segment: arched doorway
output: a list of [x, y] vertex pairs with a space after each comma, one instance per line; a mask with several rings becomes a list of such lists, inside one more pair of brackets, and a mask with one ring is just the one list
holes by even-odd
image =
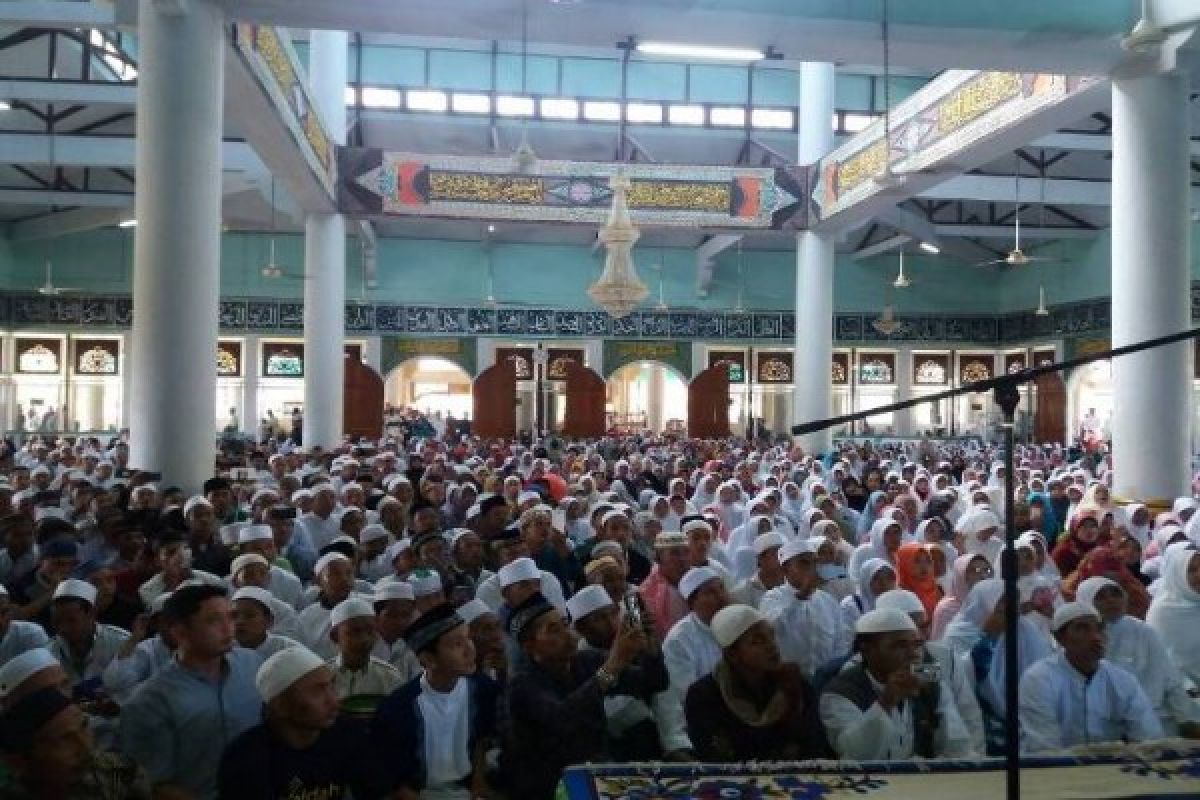
[[470, 418], [472, 410], [472, 378], [462, 367], [451, 361], [442, 358], [421, 356], [405, 360], [389, 372], [385, 381], [385, 404], [394, 408], [402, 407], [415, 408], [427, 414], [440, 414], [443, 418], [448, 415], [460, 420]]
[[1073, 370], [1067, 382], [1068, 406], [1068, 439], [1078, 437], [1085, 423], [1105, 439], [1110, 438], [1113, 409], [1113, 394], [1111, 362], [1106, 360], [1093, 363]]
[[687, 418], [688, 387], [683, 375], [667, 364], [656, 361], [642, 361], [628, 364], [614, 371], [607, 381], [607, 428], [621, 433], [648, 430], [655, 432], [686, 430]]

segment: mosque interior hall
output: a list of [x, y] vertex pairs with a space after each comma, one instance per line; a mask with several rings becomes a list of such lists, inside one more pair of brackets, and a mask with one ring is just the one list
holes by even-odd
[[[317, 440], [339, 440], [349, 365], [373, 372], [388, 415], [403, 407], [513, 432], [572, 432], [586, 406], [589, 430], [685, 432], [716, 403], [718, 430], [786, 435], [795, 423], [861, 411], [1184, 329], [1191, 323], [1200, 213], [1200, 117], [1194, 6], [1189, 0], [983, 3], [877, 2], [860, 4], [659, 0], [464, 0], [454, 15], [425, 0], [394, 8], [378, 2], [59, 2], [5, 2], [0, 23], [0, 417], [6, 431], [112, 432], [141, 425], [155, 443], [196, 417], [194, 450], [212, 434], [255, 436], [303, 416]], [[1023, 441], [1069, 441], [1084, 430], [1131, 438], [1164, 413], [1185, 434], [1200, 408], [1200, 362], [1188, 344], [1023, 383], [1015, 422]], [[980, 392], [838, 426], [838, 436], [989, 437], [998, 408]], [[195, 452], [165, 468], [195, 475]], [[1137, 383], [1151, 373], [1168, 383], [1148, 394]], [[715, 388], [695, 382], [711, 372], [727, 373]], [[147, 462], [176, 458], [146, 445]], [[1145, 421], [1121, 425], [1115, 408]], [[1194, 449], [1189, 432], [1172, 447]]]

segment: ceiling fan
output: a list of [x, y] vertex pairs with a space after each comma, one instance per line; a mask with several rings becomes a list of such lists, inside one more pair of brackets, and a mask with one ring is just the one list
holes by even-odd
[[38, 293], [47, 296], [57, 296], [62, 294], [81, 291], [81, 289], [76, 288], [56, 286], [53, 281], [52, 266], [52, 261], [48, 257], [45, 267], [45, 283], [37, 289]]
[[[1013, 247], [1004, 257], [976, 263], [976, 267], [988, 266], [1001, 264], [1014, 267], [1018, 267], [1037, 262], [1058, 262], [1062, 259], [1039, 256], [1032, 256], [1025, 253], [1021, 246], [1020, 229], [1020, 216], [1021, 208], [1019, 188], [1021, 173], [1019, 156], [1014, 177], [1014, 236]], [[1045, 178], [1044, 173], [1042, 177], [1040, 210], [1044, 215], [1045, 199]]]
[[1121, 47], [1127, 51], [1141, 55], [1152, 55], [1166, 40], [1170, 35], [1183, 32], [1200, 24], [1200, 14], [1165, 25], [1159, 25], [1151, 17], [1148, 0], [1141, 0], [1140, 17], [1130, 33], [1121, 39]]

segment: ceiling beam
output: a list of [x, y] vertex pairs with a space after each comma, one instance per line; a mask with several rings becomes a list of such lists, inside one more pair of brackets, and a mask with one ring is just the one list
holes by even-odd
[[[940, 235], [946, 237], [967, 237], [1012, 239], [1013, 235], [1013, 225], [957, 224], [939, 224], [934, 227]], [[1100, 231], [1073, 227], [1045, 226], [1034, 226], [1022, 225], [1021, 232], [1022, 239], [1057, 239], [1094, 238]]]
[[695, 251], [695, 257], [697, 272], [697, 294], [702, 297], [706, 295], [710, 288], [715, 274], [715, 259], [720, 253], [742, 240], [742, 234], [717, 234], [706, 239]]
[[112, 208], [129, 208], [133, 206], [133, 192], [72, 191], [64, 190], [30, 189], [0, 188], [0, 204], [29, 205], [80, 206], [94, 206]]
[[131, 209], [127, 207], [90, 206], [54, 213], [50, 213], [9, 224], [5, 231], [10, 241], [27, 241], [47, 239], [103, 227], [113, 226], [131, 216]]
[[[135, 166], [135, 141], [132, 135], [124, 136], [48, 135], [28, 133], [0, 133], [0, 163], [66, 166], [89, 166], [131, 168]], [[261, 172], [265, 169], [262, 163], [249, 145], [243, 142], [227, 141], [223, 144], [222, 165], [225, 171]]]
[[115, 28], [115, 15], [113, 7], [95, 2], [79, 2], [75, 0], [25, 0], [21, 2], [7, 2], [0, 4], [0, 24], [5, 26], [61, 29], [92, 28]]
[[861, 260], [889, 252], [913, 241], [911, 236], [902, 233], [898, 233], [884, 239], [856, 250], [851, 257], [855, 260]]
[[1111, 184], [1107, 181], [1092, 181], [1072, 179], [1061, 179], [1031, 180], [1020, 182], [1018, 198], [1014, 180], [1008, 176], [961, 175], [924, 189], [917, 196], [930, 199], [965, 199], [1001, 203], [1036, 203], [1043, 202], [1054, 205], [1077, 206], [1109, 206], [1111, 195]]
[[1, 79], [0, 84], [0, 97], [31, 102], [71, 105], [75, 104], [133, 106], [136, 100], [136, 86], [132, 84], [113, 82], [27, 79]]
[[[1030, 143], [1030, 147], [1038, 148], [1083, 151], [1112, 152], [1112, 138], [1110, 134], [1100, 133], [1068, 132], [1057, 132], [1037, 139]], [[1200, 139], [1192, 138], [1190, 145], [1190, 154], [1194, 157], [1200, 156]]]

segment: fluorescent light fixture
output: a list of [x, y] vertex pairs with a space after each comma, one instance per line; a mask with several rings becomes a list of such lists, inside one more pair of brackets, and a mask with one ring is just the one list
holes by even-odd
[[638, 123], [659, 124], [663, 122], [663, 107], [659, 104], [655, 103], [635, 102], [626, 103], [626, 119], [630, 122]]
[[668, 118], [671, 125], [689, 125], [700, 126], [704, 124], [705, 120], [705, 110], [703, 106], [695, 105], [671, 105], [668, 110]]
[[[408, 90], [407, 95], [407, 105], [409, 110], [431, 112], [445, 112], [448, 108], [448, 98], [445, 92], [436, 90]], [[364, 91], [364, 105], [366, 105], [365, 90]]]
[[795, 113], [789, 110], [780, 109], [754, 108], [751, 113], [751, 123], [753, 127], [766, 129], [789, 130], [794, 126], [795, 118]]
[[919, 245], [920, 249], [927, 253], [935, 255], [940, 254], [940, 248], [931, 243], [922, 241]]
[[844, 130], [848, 133], [858, 133], [864, 130], [872, 124], [875, 120], [875, 115], [863, 113], [848, 112], [843, 115]]
[[400, 90], [375, 87], [363, 87], [360, 94], [361, 98], [361, 104], [364, 108], [383, 109], [399, 109], [402, 105], [402, 96]]
[[584, 103], [583, 110], [584, 118], [593, 121], [602, 121], [615, 122], [620, 120], [622, 112], [621, 104], [617, 102], [601, 101], [588, 101]]
[[501, 116], [514, 117], [532, 117], [535, 111], [533, 98], [527, 96], [501, 95], [496, 98], [496, 113]]
[[745, 48], [722, 47], [661, 42], [643, 42], [637, 44], [637, 51], [649, 55], [712, 60], [741, 61], [757, 61], [765, 58], [765, 53], [760, 50]]
[[136, 227], [138, 223], [135, 218], [121, 220], [118, 224], [118, 228], [131, 228]]
[[542, 117], [549, 119], [576, 120], [579, 116], [579, 102], [570, 98], [543, 98], [540, 103]]
[[351, 86], [346, 86], [344, 92], [344, 101], [346, 105], [352, 107], [357, 105], [358, 99], [358, 94], [356, 89]]
[[487, 227], [487, 232], [490, 233], [495, 233], [496, 229], [496, 228], [495, 224], [488, 224]]
[[12, 105], [11, 101], [4, 99], [0, 99], [0, 111], [8, 111], [12, 109]]
[[745, 108], [739, 107], [713, 107], [710, 112], [710, 120], [713, 125], [727, 127], [744, 127], [746, 123], [746, 112]]
[[487, 94], [467, 93], [453, 93], [451, 100], [451, 107], [454, 112], [463, 113], [486, 114], [491, 112], [491, 99]]

